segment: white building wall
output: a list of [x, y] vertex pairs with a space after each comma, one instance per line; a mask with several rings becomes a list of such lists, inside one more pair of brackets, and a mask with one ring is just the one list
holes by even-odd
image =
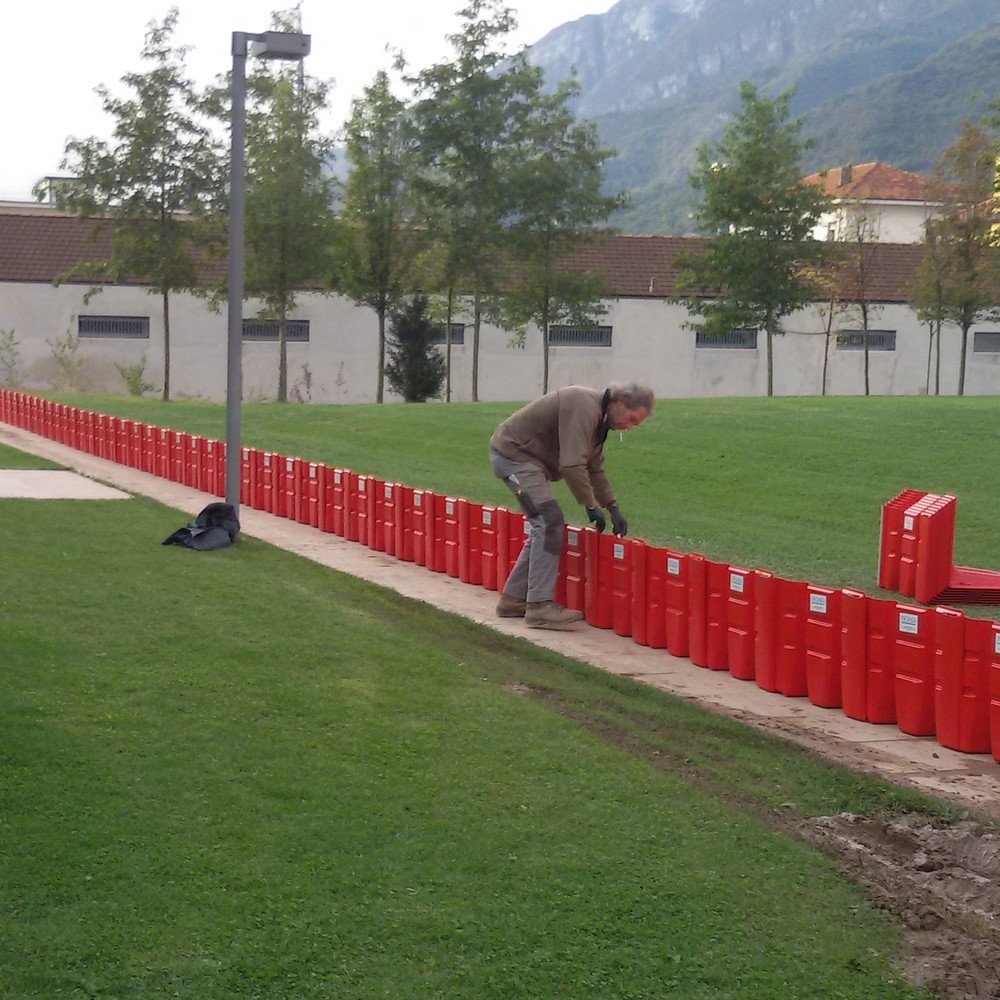
[[[600, 385], [633, 379], [647, 382], [663, 397], [763, 396], [767, 383], [765, 335], [759, 333], [757, 349], [696, 348], [686, 309], [657, 298], [611, 300], [601, 323], [612, 327], [612, 347], [551, 347], [549, 388], [572, 384]], [[14, 331], [19, 356], [18, 375], [25, 388], [48, 389], [60, 384], [52, 345], [68, 331], [75, 334], [79, 314], [149, 316], [150, 340], [83, 339], [78, 342], [79, 388], [121, 393], [127, 388], [115, 365], [133, 365], [146, 356], [145, 380], [162, 389], [163, 326], [160, 300], [138, 288], [110, 287], [85, 302], [87, 288], [78, 285], [0, 284], [0, 331]], [[374, 402], [378, 322], [374, 312], [334, 295], [302, 294], [293, 318], [310, 320], [310, 342], [287, 344], [289, 396], [319, 403]], [[222, 401], [226, 392], [227, 326], [225, 310], [213, 313], [201, 299], [184, 293], [171, 296], [171, 396]], [[871, 328], [896, 331], [896, 350], [869, 352], [871, 394], [919, 395], [928, 390], [928, 329], [906, 305], [884, 305], [872, 317]], [[542, 392], [542, 352], [540, 331], [530, 326], [523, 347], [512, 347], [510, 333], [484, 324], [481, 332], [478, 398], [487, 402], [531, 399]], [[821, 394], [825, 325], [819, 310], [812, 308], [787, 318], [774, 343], [774, 391], [776, 395], [817, 395]], [[263, 400], [277, 396], [277, 343], [244, 342], [244, 399]], [[839, 349], [831, 338], [826, 391], [831, 395], [856, 395], [864, 393], [864, 352]], [[976, 327], [970, 335], [966, 385], [967, 395], [1000, 395], [1000, 355], [972, 352], [974, 330], [999, 330], [997, 325]], [[452, 400], [470, 400], [474, 332], [469, 317], [455, 316], [466, 323], [465, 344], [452, 346]], [[941, 393], [957, 392], [960, 342], [958, 331], [945, 327], [942, 346]], [[858, 329], [857, 321], [842, 317], [837, 329]], [[249, 302], [244, 315], [253, 317], [258, 309]], [[935, 387], [932, 358], [930, 392]]]

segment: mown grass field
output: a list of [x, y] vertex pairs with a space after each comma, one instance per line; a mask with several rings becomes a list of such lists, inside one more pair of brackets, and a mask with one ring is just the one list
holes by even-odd
[[[919, 998], [894, 969], [900, 934], [824, 857], [778, 830], [774, 822], [847, 810], [869, 815], [915, 811], [948, 818], [954, 810], [876, 779], [835, 768], [803, 751], [662, 694], [486, 630], [246, 538], [233, 548], [202, 554], [158, 543], [186, 518], [147, 499], [90, 502], [1, 500], [0, 677], [0, 997], [481, 998]], [[708, 429], [751, 414], [751, 402], [703, 401], [663, 404], [655, 419], [609, 448], [609, 466], [637, 534], [722, 557], [780, 568], [770, 554], [785, 525], [830, 514], [810, 530], [821, 555], [784, 545], [804, 574], [853, 572], [824, 538], [850, 529], [812, 476], [847, 494], [873, 496], [892, 477], [865, 452], [854, 471], [834, 469], [843, 449], [804, 471], [790, 427], [808, 425], [804, 400], [779, 422], [763, 400], [757, 426], [727, 437], [757, 449], [756, 458], [726, 444], [734, 465], [713, 460]], [[263, 406], [246, 409], [247, 442], [483, 500], [505, 500], [485, 465], [485, 440], [508, 406], [314, 408]], [[92, 407], [220, 437], [220, 407], [122, 400]], [[963, 501], [982, 471], [936, 444], [922, 480], [906, 479], [875, 500], [873, 539], [881, 501], [905, 486], [953, 490]], [[770, 476], [773, 515], [754, 525], [765, 505], [736, 479], [758, 465], [764, 443], [777, 455], [783, 432], [788, 459]], [[957, 406], [947, 448], [985, 422]], [[744, 504], [744, 528], [697, 505], [732, 511]], [[0, 467], [39, 463], [0, 448]], [[824, 441], [839, 441], [821, 405]]]

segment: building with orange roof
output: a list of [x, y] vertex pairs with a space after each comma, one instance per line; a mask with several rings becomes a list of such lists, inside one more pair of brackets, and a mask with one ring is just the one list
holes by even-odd
[[816, 239], [847, 241], [855, 240], [861, 224], [867, 242], [916, 243], [923, 241], [925, 223], [934, 216], [936, 206], [929, 196], [927, 179], [917, 174], [880, 162], [849, 164], [811, 174], [805, 178], [806, 182], [819, 186], [833, 201], [833, 209], [821, 217], [814, 231]]

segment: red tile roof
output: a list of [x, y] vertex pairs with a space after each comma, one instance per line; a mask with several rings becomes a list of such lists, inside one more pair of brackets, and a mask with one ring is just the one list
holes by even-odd
[[[67, 215], [21, 211], [0, 205], [0, 283], [51, 283], [81, 260], [105, 260], [110, 250], [110, 230]], [[605, 293], [609, 297], [662, 299], [676, 295], [679, 253], [697, 254], [705, 243], [698, 236], [614, 235], [598, 236], [566, 259], [567, 266], [606, 275]], [[868, 277], [869, 297], [882, 302], [906, 301], [922, 251], [921, 245], [871, 244], [872, 257]], [[76, 278], [73, 283], [93, 284], [89, 278]]]
[[841, 199], [888, 201], [905, 201], [922, 202], [927, 199], [927, 180], [922, 176], [879, 162], [852, 164], [811, 174], [804, 178], [805, 182], [820, 186], [825, 194]]

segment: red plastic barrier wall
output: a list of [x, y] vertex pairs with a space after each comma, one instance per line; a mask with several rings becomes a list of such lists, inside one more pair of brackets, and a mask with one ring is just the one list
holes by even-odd
[[738, 679], [753, 680], [755, 675], [754, 661], [755, 627], [755, 577], [750, 571], [733, 566], [728, 566], [727, 626], [727, 659], [729, 673]]
[[585, 596], [584, 616], [586, 621], [594, 627], [608, 629], [613, 628], [612, 575], [611, 571], [612, 547], [616, 540], [614, 536], [601, 534], [591, 529], [584, 532], [584, 541], [586, 565]]
[[895, 722], [895, 687], [891, 664], [886, 662], [887, 632], [892, 628], [895, 614], [895, 602], [870, 598], [866, 594], [846, 587], [841, 593], [841, 655], [842, 709], [848, 717], [868, 722], [886, 724]]
[[688, 555], [665, 549], [664, 609], [665, 646], [672, 655], [684, 657], [689, 656], [691, 628], [689, 608], [691, 586]]
[[842, 634], [841, 611], [842, 592], [810, 585], [806, 589], [807, 607], [804, 632], [806, 679], [806, 692], [810, 702], [820, 707], [839, 708], [842, 704], [841, 681], [841, 638]]
[[935, 734], [934, 633], [935, 616], [932, 609], [897, 604], [896, 609], [894, 663], [897, 724], [900, 730], [911, 735], [928, 736]]
[[498, 527], [497, 507], [485, 505], [480, 508], [480, 524], [479, 528], [481, 572], [482, 584], [486, 590], [497, 591]]
[[[633, 585], [635, 581], [634, 560], [635, 546], [633, 540], [609, 536], [610, 568], [611, 613], [612, 627], [616, 634], [623, 637], [630, 637], [632, 632]], [[641, 582], [645, 586], [645, 577]]]
[[568, 609], [584, 611], [586, 604], [586, 534], [583, 528], [567, 524], [564, 528], [563, 547], [560, 560], [560, 567], [554, 599]]
[[435, 495], [434, 511], [435, 564], [432, 568], [436, 571], [445, 573], [452, 577], [458, 577], [459, 569], [459, 501], [456, 497]]
[[921, 512], [935, 500], [935, 494], [924, 493], [903, 511], [900, 541], [899, 576], [897, 590], [903, 595], [913, 597], [916, 590], [916, 576], [918, 557], [918, 518]]
[[992, 755], [1000, 763], [1000, 624], [994, 623], [992, 627], [993, 637], [993, 652], [989, 667], [990, 728]]
[[688, 592], [689, 654], [692, 663], [707, 668], [707, 560], [701, 554], [691, 553], [688, 558], [688, 576], [689, 588]]
[[705, 559], [705, 665], [711, 670], [728, 670], [728, 613], [729, 567], [726, 563]]
[[937, 741], [946, 747], [969, 753], [987, 753], [991, 750], [989, 675], [994, 652], [994, 621], [967, 618], [961, 611], [940, 607], [935, 610], [934, 677], [934, 722]]
[[632, 543], [632, 561], [633, 571], [631, 617], [632, 637], [636, 643], [651, 648], [666, 648], [666, 625], [667, 549], [651, 546], [641, 539], [634, 539]]
[[458, 509], [459, 520], [458, 577], [462, 582], [480, 586], [483, 582], [482, 553], [482, 527], [483, 505], [462, 499]]
[[434, 493], [428, 490], [413, 489], [411, 516], [413, 548], [413, 562], [429, 569], [434, 569]]
[[509, 575], [524, 545], [530, 522], [518, 511], [512, 511], [501, 508], [498, 526], [498, 543], [497, 576], [498, 590], [502, 591]]
[[344, 537], [347, 529], [348, 492], [348, 470], [324, 466], [323, 471], [324, 484], [321, 516], [319, 528], [323, 531]]

